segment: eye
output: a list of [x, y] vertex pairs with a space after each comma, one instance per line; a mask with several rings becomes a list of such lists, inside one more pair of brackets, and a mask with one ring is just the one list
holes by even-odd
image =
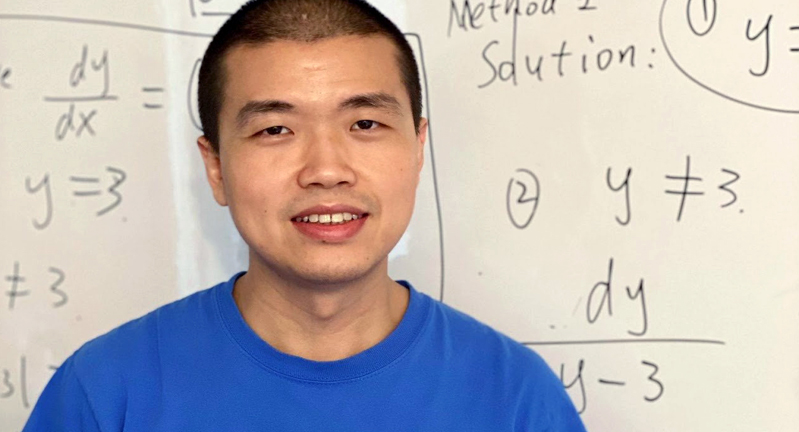
[[353, 129], [360, 130], [368, 130], [375, 129], [381, 124], [377, 122], [372, 120], [359, 120], [361, 121], [357, 121], [353, 126]]
[[264, 129], [261, 133], [266, 135], [273, 136], [281, 135], [286, 134], [291, 132], [289, 129], [283, 126], [275, 126]]

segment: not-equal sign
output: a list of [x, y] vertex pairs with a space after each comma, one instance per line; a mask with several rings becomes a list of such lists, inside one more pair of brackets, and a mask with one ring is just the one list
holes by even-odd
[[[797, 32], [797, 35], [799, 35], [799, 25], [795, 25], [797, 26], [792, 26], [788, 28], [790, 29], [788, 30]], [[790, 48], [790, 52], [795, 53], [799, 53], [799, 45], [798, 45], [795, 47]]]
[[[143, 87], [142, 92], [147, 95], [164, 94], [164, 87]], [[162, 109], [164, 104], [160, 103], [153, 103], [157, 101], [149, 100], [142, 105], [146, 109]], [[161, 98], [159, 95], [158, 97], [160, 100]]]

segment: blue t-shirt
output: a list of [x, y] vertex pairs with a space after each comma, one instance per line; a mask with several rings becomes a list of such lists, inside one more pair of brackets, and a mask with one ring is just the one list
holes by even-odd
[[581, 432], [585, 430], [560, 381], [537, 354], [476, 320], [441, 303], [403, 283], [410, 291], [410, 303], [398, 327], [376, 346], [339, 361], [317, 362], [282, 353], [263, 341], [244, 321], [231, 295], [238, 275], [223, 283], [160, 308], [85, 344], [63, 363], [43, 391], [23, 432], [94, 431], [112, 432], [237, 431], [372, 431], [492, 431]]

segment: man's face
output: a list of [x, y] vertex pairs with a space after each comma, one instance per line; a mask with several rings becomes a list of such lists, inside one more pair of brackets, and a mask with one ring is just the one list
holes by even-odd
[[226, 57], [226, 88], [219, 120], [220, 150], [218, 157], [204, 138], [199, 141], [215, 198], [221, 205], [228, 205], [237, 228], [251, 249], [251, 264], [282, 278], [305, 283], [345, 283], [385, 269], [387, 256], [409, 224], [423, 160], [423, 148], [426, 136], [426, 120], [417, 135], [406, 89], [401, 81], [394, 45], [385, 37], [342, 36], [311, 43], [284, 41], [233, 48]]

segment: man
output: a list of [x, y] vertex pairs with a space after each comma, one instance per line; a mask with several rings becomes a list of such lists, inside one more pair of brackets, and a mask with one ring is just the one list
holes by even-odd
[[248, 3], [223, 26], [208, 48], [200, 72], [199, 98], [204, 134], [198, 141], [215, 201], [227, 207], [250, 252], [249, 269], [229, 281], [161, 308], [84, 345], [59, 368], [38, 402], [24, 431], [542, 431], [585, 431], [559, 380], [535, 353], [467, 316], [429, 298], [406, 283], [392, 281], [387, 275], [387, 256], [410, 222], [422, 162], [428, 123], [421, 116], [421, 93], [415, 59], [401, 32], [376, 10], [359, 0], [258, 0]]

